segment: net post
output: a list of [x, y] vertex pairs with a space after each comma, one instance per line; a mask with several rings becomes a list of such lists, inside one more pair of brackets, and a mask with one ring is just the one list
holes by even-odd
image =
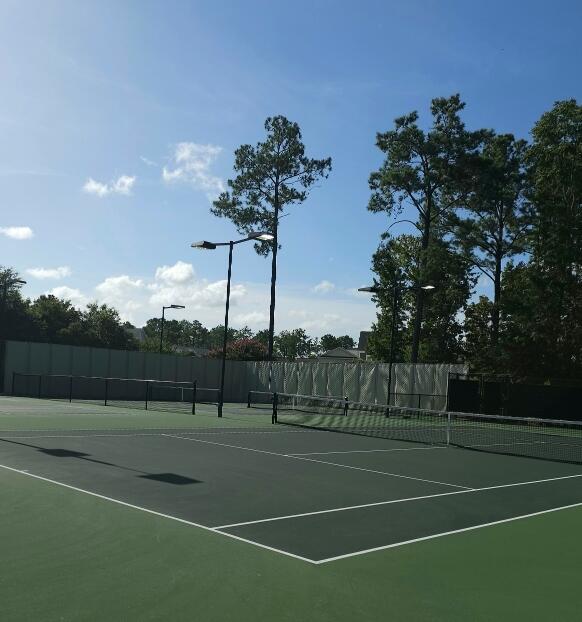
[[421, 400], [422, 394], [419, 393], [418, 396], [418, 409], [422, 408], [421, 407]]
[[222, 392], [219, 388], [218, 395], [218, 417], [222, 419], [223, 413], [223, 397]]
[[274, 424], [278, 422], [277, 412], [278, 402], [278, 393], [274, 391], [273, 396], [273, 401], [272, 420], [272, 424]]
[[16, 373], [14, 370], [12, 373], [12, 380], [11, 391], [11, 395], [14, 396], [15, 382], [15, 377]]
[[108, 398], [108, 389], [109, 379], [105, 379], [104, 399], [104, 406], [107, 406]]
[[39, 380], [38, 385], [38, 396], [37, 394], [38, 399], [40, 399], [42, 394], [42, 374], [39, 374], [38, 376]]
[[251, 391], [248, 391], [247, 398], [247, 408], [251, 408]]
[[73, 385], [73, 377], [74, 376], [70, 375], [69, 380], [69, 403], [72, 403]]
[[197, 389], [197, 380], [193, 380], [192, 407], [192, 415], [196, 414], [196, 409]]
[[344, 396], [344, 407], [343, 405], [344, 413], [342, 413], [346, 416], [348, 415], [349, 405], [349, 403], [348, 396]]
[[447, 410], [447, 415], [446, 436], [446, 445], [450, 447], [451, 441], [451, 412]]
[[149, 385], [149, 381], [146, 381], [145, 386], [145, 410], [148, 410], [148, 401]]

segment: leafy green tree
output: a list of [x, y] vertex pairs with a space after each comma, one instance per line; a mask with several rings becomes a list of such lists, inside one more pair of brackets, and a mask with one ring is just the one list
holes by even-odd
[[275, 294], [277, 270], [278, 232], [280, 218], [291, 205], [305, 202], [310, 189], [319, 179], [327, 177], [331, 169], [331, 158], [321, 159], [311, 159], [306, 157], [299, 124], [290, 121], [283, 116], [274, 116], [265, 120], [266, 140], [254, 146], [247, 144], [240, 146], [235, 152], [234, 169], [238, 176], [228, 181], [229, 190], [221, 194], [213, 204], [212, 213], [220, 217], [229, 218], [242, 235], [257, 229], [271, 233], [275, 238], [269, 242], [257, 242], [255, 248], [259, 254], [266, 256], [272, 252], [272, 271], [268, 353], [272, 359], [274, 339]]
[[[368, 182], [373, 193], [367, 208], [373, 212], [384, 212], [391, 218], [400, 216], [405, 209], [412, 209], [417, 215], [416, 221], [410, 221], [420, 232], [420, 247], [417, 259], [416, 286], [428, 281], [426, 272], [428, 252], [434, 228], [439, 227], [455, 208], [462, 204], [469, 192], [477, 150], [483, 137], [483, 132], [468, 132], [459, 115], [465, 105], [457, 94], [450, 97], [433, 99], [431, 104], [432, 126], [429, 131], [424, 131], [417, 123], [419, 117], [416, 111], [396, 119], [392, 130], [377, 134], [376, 146], [385, 154], [385, 161], [379, 170], [372, 173]], [[418, 359], [425, 298], [423, 290], [417, 287], [415, 298], [414, 320], [411, 353], [411, 360], [414, 364]]]
[[22, 284], [17, 282], [20, 278], [19, 274], [12, 268], [0, 266], [0, 339], [13, 339], [17, 340], [34, 338], [36, 334], [36, 329], [29, 313], [30, 302], [22, 298], [21, 292]]
[[398, 292], [394, 353], [394, 361], [408, 360], [412, 349], [414, 328], [410, 320], [415, 312], [417, 282], [435, 286], [426, 297], [423, 329], [424, 339], [420, 350], [421, 360], [428, 362], [456, 362], [463, 352], [460, 313], [468, 302], [475, 279], [471, 275], [467, 263], [453, 251], [450, 243], [441, 237], [437, 237], [438, 231], [435, 227], [433, 231], [433, 238], [427, 252], [423, 280], [419, 276], [420, 267], [417, 260], [422, 242], [417, 236], [403, 235], [394, 238], [387, 237], [373, 257], [373, 269], [376, 274], [380, 292], [373, 298], [380, 309], [368, 343], [368, 352], [377, 360], [389, 360], [395, 275]]
[[137, 344], [135, 340], [123, 326], [118, 313], [115, 309], [104, 304], [100, 305], [97, 302], [88, 304], [86, 310], [83, 314], [81, 323], [88, 342], [87, 345], [92, 345], [100, 347], [127, 349], [137, 349]]
[[34, 322], [38, 331], [38, 336], [40, 339], [54, 343], [70, 343], [72, 335], [71, 325], [80, 323], [82, 318], [82, 313], [74, 307], [70, 301], [65, 300], [58, 298], [53, 295], [41, 295], [30, 305], [29, 310], [30, 315]]
[[530, 239], [532, 258], [527, 266], [519, 265], [510, 269], [512, 287], [507, 289], [511, 298], [506, 320], [512, 363], [526, 364], [537, 376], [556, 377], [582, 377], [582, 107], [574, 100], [558, 101], [551, 110], [543, 114], [532, 130], [533, 141], [528, 152], [528, 198], [534, 209]]
[[294, 360], [299, 357], [307, 357], [312, 353], [313, 345], [312, 341], [304, 329], [300, 328], [289, 331], [285, 330], [276, 335], [275, 340], [275, 345], [278, 356], [288, 360]]
[[491, 310], [490, 339], [494, 349], [498, 344], [501, 307], [501, 281], [504, 263], [512, 257], [526, 250], [527, 236], [531, 223], [531, 211], [524, 195], [525, 185], [525, 159], [527, 144], [525, 140], [516, 140], [512, 134], [497, 135], [490, 133], [486, 138], [477, 169], [473, 188], [467, 200], [462, 213], [452, 215], [449, 220], [459, 248], [468, 261], [491, 281], [494, 292]]
[[330, 334], [326, 334], [321, 337], [319, 344], [322, 351], [326, 352], [336, 348], [352, 349], [356, 346], [353, 338], [347, 335], [337, 337]]
[[[197, 320], [190, 321], [186, 320], [166, 320], [164, 324], [164, 350], [169, 352], [174, 351], [178, 348], [205, 347], [208, 341], [208, 330]], [[161, 326], [161, 318], [151, 318], [145, 323], [144, 330], [146, 341], [144, 345], [144, 349], [155, 351], [159, 350], [159, 346]]]
[[500, 359], [493, 352], [491, 339], [493, 302], [486, 296], [479, 296], [479, 300], [468, 305], [466, 310], [463, 328], [465, 337], [465, 356], [470, 364], [472, 370], [478, 372], [501, 372]]
[[[224, 325], [219, 325], [208, 330], [206, 340], [205, 346], [211, 349], [222, 348], [224, 337]], [[231, 343], [243, 339], [250, 339], [252, 336], [252, 331], [246, 327], [240, 331], [234, 328], [228, 327], [227, 343]]]
[[[226, 358], [232, 360], [266, 360], [268, 357], [268, 351], [265, 345], [259, 341], [255, 339], [244, 338], [233, 341], [227, 344]], [[222, 348], [215, 348], [208, 353], [208, 358], [222, 358]]]

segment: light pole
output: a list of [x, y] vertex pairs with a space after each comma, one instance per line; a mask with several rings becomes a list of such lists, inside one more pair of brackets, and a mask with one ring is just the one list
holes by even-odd
[[245, 238], [233, 241], [213, 243], [205, 240], [192, 243], [190, 247], [205, 250], [213, 250], [220, 246], [228, 246], [229, 248], [226, 301], [225, 310], [224, 333], [222, 352], [220, 387], [220, 391], [218, 407], [218, 416], [222, 417], [223, 406], [224, 402], [224, 393], [226, 358], [228, 331], [230, 296], [233, 248], [235, 244], [239, 244], [245, 242], [258, 240], [265, 241], [272, 240], [274, 236], [267, 232], [252, 232]]
[[162, 315], [161, 326], [160, 339], [159, 352], [161, 355], [163, 348], [163, 337], [165, 317], [165, 309], [183, 309], [186, 307], [183, 305], [179, 305], [173, 304], [168, 306], [163, 306]]
[[[396, 318], [398, 311], [398, 299], [401, 290], [406, 291], [413, 291], [420, 290], [429, 291], [436, 288], [429, 284], [418, 287], [418, 286], [399, 288], [399, 273], [395, 272], [394, 281], [392, 287], [393, 294], [392, 301], [392, 308], [391, 331], [389, 357], [388, 390], [387, 399], [387, 404], [390, 405], [392, 374], [396, 332]], [[359, 288], [358, 291], [375, 294], [387, 292], [389, 288], [384, 288], [376, 284], [374, 286]]]

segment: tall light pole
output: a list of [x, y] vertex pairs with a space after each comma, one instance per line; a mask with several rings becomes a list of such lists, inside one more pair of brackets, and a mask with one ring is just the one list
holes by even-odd
[[[393, 361], [394, 363], [394, 354], [396, 331], [396, 319], [398, 311], [398, 299], [401, 291], [415, 291], [419, 290], [428, 291], [435, 289], [435, 286], [429, 284], [418, 287], [409, 287], [399, 288], [399, 272], [396, 271], [392, 287], [392, 308], [391, 331], [389, 357], [388, 390], [387, 395], [387, 404], [390, 406]], [[388, 288], [384, 288], [376, 284], [374, 286], [359, 288], [358, 291], [375, 294], [388, 292]]]
[[233, 241], [213, 243], [204, 240], [192, 243], [190, 247], [205, 250], [213, 250], [220, 246], [229, 246], [228, 266], [226, 299], [225, 312], [224, 331], [221, 366], [220, 389], [218, 408], [218, 416], [222, 417], [223, 406], [224, 402], [224, 393], [226, 358], [228, 335], [229, 311], [232, 267], [233, 245], [249, 241], [259, 240], [264, 241], [272, 240], [274, 236], [267, 232], [252, 232], [245, 238]]
[[183, 309], [186, 307], [183, 305], [179, 305], [174, 304], [167, 306], [163, 306], [162, 315], [161, 325], [160, 338], [159, 352], [161, 355], [163, 348], [163, 335], [164, 331], [165, 313], [165, 309]]

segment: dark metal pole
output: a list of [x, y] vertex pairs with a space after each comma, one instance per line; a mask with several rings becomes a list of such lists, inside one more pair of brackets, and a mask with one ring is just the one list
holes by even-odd
[[278, 214], [279, 210], [278, 193], [278, 186], [275, 187], [275, 209], [273, 222], [272, 259], [272, 266], [270, 292], [269, 327], [268, 344], [269, 379], [268, 380], [268, 390], [272, 392], [273, 351], [274, 353], [274, 331], [275, 315], [276, 293], [277, 263], [278, 241]]
[[163, 343], [163, 333], [164, 329], [165, 313], [165, 306], [163, 306], [162, 317], [161, 325], [160, 340], [159, 353], [161, 354], [162, 353]]
[[224, 395], [225, 375], [228, 334], [229, 311], [231, 282], [232, 264], [232, 259], [234, 242], [230, 240], [229, 245], [228, 274], [227, 279], [226, 307], [225, 310], [224, 336], [223, 343], [221, 368], [220, 391], [218, 409], [218, 416], [222, 417], [223, 406], [224, 402]]
[[392, 311], [391, 332], [390, 343], [389, 360], [388, 383], [388, 395], [387, 404], [390, 405], [392, 377], [392, 373], [394, 357], [396, 330], [396, 320], [398, 309], [398, 278], [395, 276], [393, 288], [393, 300]]

